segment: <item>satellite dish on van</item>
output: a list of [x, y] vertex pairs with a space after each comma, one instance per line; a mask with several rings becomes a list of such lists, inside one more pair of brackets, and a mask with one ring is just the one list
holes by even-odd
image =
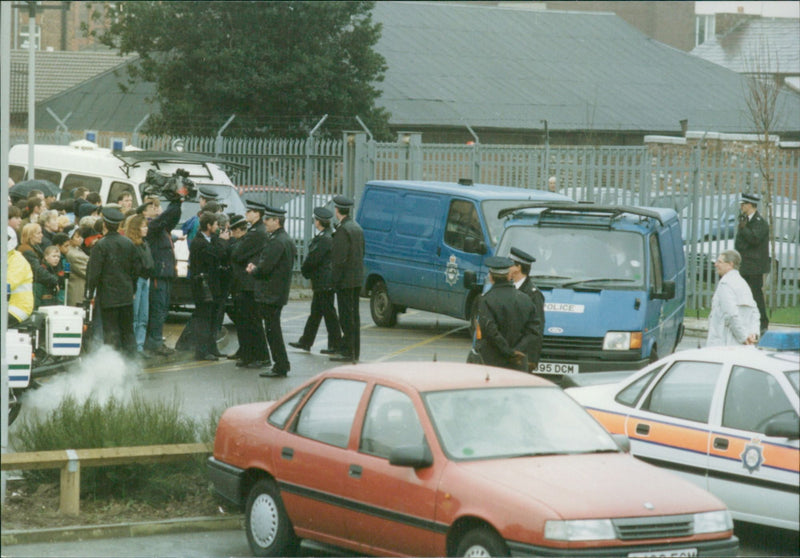
[[76, 149], [85, 150], [94, 150], [98, 148], [98, 146], [96, 143], [83, 139], [75, 141], [69, 143], [70, 146]]

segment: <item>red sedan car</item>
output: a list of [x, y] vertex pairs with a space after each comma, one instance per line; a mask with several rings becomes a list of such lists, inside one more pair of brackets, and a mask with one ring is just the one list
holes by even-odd
[[246, 534], [253, 553], [260, 556], [290, 556], [302, 537], [365, 554], [429, 556], [731, 556], [739, 549], [728, 510], [718, 499], [692, 484], [635, 459], [625, 451], [627, 438], [613, 437], [561, 389], [540, 378], [508, 370], [467, 364], [410, 362], [345, 366], [322, 373], [276, 402], [256, 403], [229, 408], [220, 419], [209, 469], [217, 493], [246, 509]]

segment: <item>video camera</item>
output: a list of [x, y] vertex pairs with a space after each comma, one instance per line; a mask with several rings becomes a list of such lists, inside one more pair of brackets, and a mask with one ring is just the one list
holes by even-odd
[[188, 198], [194, 198], [197, 194], [197, 189], [195, 183], [189, 179], [189, 172], [182, 169], [177, 169], [174, 174], [170, 175], [152, 169], [148, 169], [143, 194], [146, 196], [162, 196], [169, 201], [181, 201]]

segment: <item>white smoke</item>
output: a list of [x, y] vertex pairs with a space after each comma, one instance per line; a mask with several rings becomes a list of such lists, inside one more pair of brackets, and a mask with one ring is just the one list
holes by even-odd
[[23, 412], [27, 414], [52, 412], [69, 395], [79, 404], [82, 404], [90, 398], [102, 406], [111, 398], [125, 403], [130, 400], [137, 382], [137, 375], [142, 371], [136, 362], [127, 362], [122, 355], [106, 344], [97, 350], [83, 357], [80, 361], [75, 363], [65, 372], [42, 381], [42, 387], [26, 391], [22, 400]]

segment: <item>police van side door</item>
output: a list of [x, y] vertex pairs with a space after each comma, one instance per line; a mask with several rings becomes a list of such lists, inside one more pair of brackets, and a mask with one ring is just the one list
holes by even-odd
[[452, 198], [448, 200], [443, 237], [436, 254], [437, 270], [437, 290], [440, 312], [451, 316], [464, 317], [466, 298], [469, 292], [464, 283], [465, 272], [473, 272], [477, 274], [488, 251], [486, 233], [475, 200], [461, 198]]

